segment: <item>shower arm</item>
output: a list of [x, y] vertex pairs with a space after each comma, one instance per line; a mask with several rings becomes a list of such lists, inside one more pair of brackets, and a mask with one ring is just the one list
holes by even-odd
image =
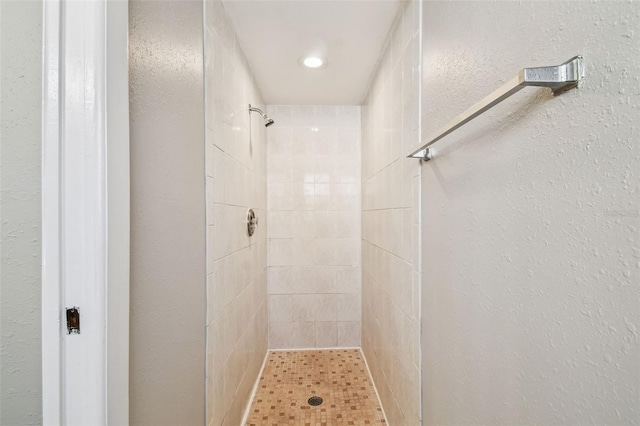
[[249, 112], [258, 112], [264, 118], [266, 118], [266, 115], [261, 109], [253, 107], [249, 103]]
[[253, 107], [249, 103], [249, 114], [252, 112], [258, 112], [261, 116], [265, 122], [265, 127], [268, 127], [274, 124], [274, 120], [268, 117], [261, 109]]

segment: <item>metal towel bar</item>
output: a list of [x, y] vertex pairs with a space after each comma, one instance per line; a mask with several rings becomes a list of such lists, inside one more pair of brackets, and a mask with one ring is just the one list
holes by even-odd
[[411, 152], [407, 157], [412, 158], [419, 158], [427, 161], [432, 158], [428, 147], [473, 119], [515, 93], [528, 86], [548, 87], [557, 95], [576, 86], [584, 76], [584, 65], [582, 56], [577, 56], [558, 66], [539, 67], [522, 69], [516, 77], [512, 79], [461, 114], [454, 119], [418, 148]]

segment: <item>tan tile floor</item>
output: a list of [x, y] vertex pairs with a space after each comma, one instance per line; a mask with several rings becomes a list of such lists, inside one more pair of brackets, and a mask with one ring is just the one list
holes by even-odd
[[[367, 425], [387, 424], [385, 419], [360, 350], [355, 349], [323, 350], [284, 351], [270, 352], [251, 407], [247, 424], [249, 426], [295, 425], [300, 426]], [[306, 401], [312, 396], [321, 396], [325, 402], [318, 406], [310, 406]]]

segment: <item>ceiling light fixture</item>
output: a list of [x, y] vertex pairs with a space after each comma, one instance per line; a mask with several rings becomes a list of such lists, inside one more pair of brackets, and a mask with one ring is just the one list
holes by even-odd
[[311, 57], [305, 57], [302, 61], [303, 65], [309, 68], [319, 68], [323, 66], [324, 65], [324, 61], [322, 58], [309, 56]]

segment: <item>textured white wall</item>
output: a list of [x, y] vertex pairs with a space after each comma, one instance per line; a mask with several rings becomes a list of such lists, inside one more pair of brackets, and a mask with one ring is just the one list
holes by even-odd
[[0, 208], [1, 272], [0, 295], [0, 424], [38, 425], [42, 422], [41, 331], [41, 181], [42, 25], [42, 1], [1, 1], [0, 6], [0, 37], [2, 58], [0, 63], [1, 89], [0, 133], [1, 137]]
[[420, 18], [418, 1], [404, 2], [388, 37], [387, 43], [362, 109], [362, 346], [389, 422], [393, 425], [418, 425], [420, 421], [419, 288], [420, 267], [418, 247], [419, 239], [419, 162], [405, 158], [405, 152], [419, 141], [419, 68]]
[[[238, 41], [232, 24], [220, 0], [206, 0], [205, 5], [205, 61], [207, 232], [207, 420], [206, 425], [239, 425], [267, 350], [267, 312], [266, 291], [267, 283], [266, 156], [266, 136], [263, 118], [257, 113], [249, 114], [248, 104], [264, 109], [262, 97]], [[253, 208], [260, 222], [252, 238], [247, 235], [246, 214], [249, 208]]]
[[290, 348], [360, 347], [360, 320], [361, 316], [360, 273], [360, 106], [273, 106], [269, 105], [269, 115], [277, 122], [268, 129], [268, 189], [269, 253], [269, 347], [279, 349]]
[[206, 308], [205, 209], [205, 142], [203, 48], [203, 6], [201, 1], [136, 1], [129, 1], [131, 194], [131, 301], [130, 348], [130, 423], [138, 425], [202, 425], [205, 421], [205, 330]]
[[437, 157], [422, 168], [423, 314], [423, 424], [638, 424], [640, 420], [640, 359], [638, 330], [640, 326], [639, 198], [640, 156], [638, 145], [640, 109], [640, 63], [638, 59], [640, 6], [637, 2], [423, 2], [423, 136], [428, 134], [512, 77], [521, 67], [557, 64], [577, 54], [584, 54], [588, 74], [582, 87], [555, 98], [545, 89], [528, 88], [435, 145]]

